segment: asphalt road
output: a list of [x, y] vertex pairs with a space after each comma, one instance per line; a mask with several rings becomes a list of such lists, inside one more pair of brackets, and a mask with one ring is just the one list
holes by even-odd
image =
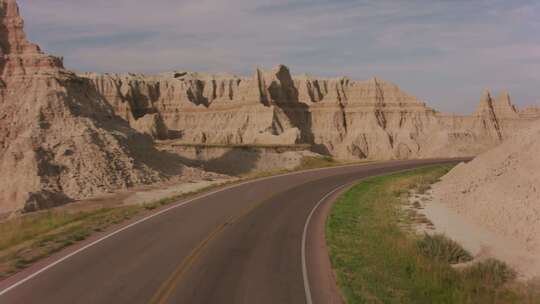
[[[456, 160], [417, 160], [390, 162], [316, 170], [257, 180], [198, 197], [151, 218], [143, 221], [90, 246], [5, 292], [5, 290], [39, 269], [31, 269], [0, 285], [0, 303], [42, 304], [79, 303], [187, 303], [192, 304], [207, 303], [310, 303], [339, 303], [340, 299], [333, 279], [324, 245], [324, 220], [340, 187], [370, 176], [437, 163], [451, 162]], [[48, 261], [42, 268], [55, 261]], [[63, 256], [71, 252], [67, 249]]]

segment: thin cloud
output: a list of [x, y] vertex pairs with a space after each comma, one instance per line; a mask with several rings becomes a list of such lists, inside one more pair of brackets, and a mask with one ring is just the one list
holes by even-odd
[[535, 1], [508, 1], [496, 0], [462, 1], [431, 1], [425, 0], [401, 1], [305, 0], [290, 1], [236, 0], [223, 1], [213, 0], [94, 0], [51, 0], [45, 1], [19, 0], [30, 38], [40, 44], [49, 52], [63, 55], [69, 68], [82, 71], [155, 72], [177, 69], [208, 71], [226, 71], [238, 74], [251, 75], [255, 66], [269, 67], [282, 63], [289, 65], [294, 72], [333, 77], [343, 75], [362, 80], [376, 75], [394, 82], [438, 108], [445, 111], [468, 112], [473, 110], [483, 88], [490, 87], [496, 90], [510, 89], [514, 100], [521, 105], [533, 103], [539, 99], [537, 89], [540, 78], [540, 38], [537, 34], [540, 27], [540, 4]]

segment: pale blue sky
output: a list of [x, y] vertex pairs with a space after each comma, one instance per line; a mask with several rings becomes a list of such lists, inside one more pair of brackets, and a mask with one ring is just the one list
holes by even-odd
[[179, 69], [216, 72], [222, 71], [251, 76], [257, 65], [270, 68], [280, 63], [288, 65], [292, 72], [334, 77], [344, 75], [356, 79], [365, 79], [375, 76], [397, 83], [405, 90], [440, 110], [464, 113], [473, 111], [484, 88], [490, 88], [495, 92], [508, 89], [517, 105], [540, 104], [540, 1], [464, 0], [363, 1], [347, 0], [303, 0], [295, 1], [273, 0], [62, 0], [19, 0], [30, 39], [40, 44], [47, 52], [64, 56], [67, 68], [82, 71], [146, 72], [151, 73]]

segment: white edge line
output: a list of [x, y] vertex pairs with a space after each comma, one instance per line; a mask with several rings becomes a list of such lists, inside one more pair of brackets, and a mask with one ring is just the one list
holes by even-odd
[[324, 196], [313, 208], [308, 216], [305, 223], [304, 228], [302, 239], [301, 257], [302, 263], [302, 270], [303, 274], [304, 286], [306, 298], [306, 304], [313, 304], [311, 291], [308, 274], [307, 267], [306, 251], [307, 243], [307, 234], [310, 222], [312, 217], [320, 205], [330, 196], [336, 192], [350, 185], [361, 183], [367, 179], [379, 177], [389, 175], [402, 173], [413, 170], [421, 168], [424, 166], [448, 164], [445, 162], [441, 162], [443, 163], [420, 164], [411, 168], [388, 172], [364, 177], [357, 180], [340, 186], [331, 191]]
[[[100, 238], [90, 243], [42, 268], [0, 291], [0, 296], [4, 295], [10, 291], [30, 280], [49, 269], [65, 261], [79, 253], [108, 239], [136, 225], [144, 222], [172, 210], [189, 204], [197, 200], [205, 198], [220, 192], [224, 191], [244, 185], [262, 181], [281, 177], [301, 174], [310, 172], [321, 171], [359, 166], [385, 164], [393, 161], [386, 162], [374, 161], [376, 162], [359, 163], [334, 167], [318, 168], [300, 171], [281, 174], [256, 179], [238, 183], [198, 196], [178, 204], [169, 207], [139, 220]], [[311, 218], [318, 206], [328, 197], [347, 185], [342, 185], [329, 193], [319, 201], [317, 205], [311, 212], [304, 228], [304, 232], [302, 242], [302, 260], [304, 281], [304, 285], [306, 289], [306, 295], [308, 299], [308, 304], [312, 304], [311, 295], [307, 274], [307, 267], [305, 259], [305, 248], [307, 229]], [[430, 164], [421, 164], [421, 166]], [[406, 169], [406, 171], [411, 169]]]
[[320, 205], [329, 197], [338, 191], [350, 184], [351, 183], [347, 183], [336, 188], [328, 193], [321, 199], [318, 202], [311, 211], [305, 223], [304, 228], [302, 239], [302, 246], [301, 250], [302, 260], [302, 268], [306, 301], [307, 304], [311, 304], [313, 303], [308, 275], [307, 268], [306, 254], [307, 234], [309, 225], [312, 217]]
[[[17, 282], [0, 291], [0, 296], [2, 296], [14, 289], [44, 272], [65, 261], [79, 253], [108, 239], [132, 227], [172, 210], [189, 204], [196, 200], [202, 199], [217, 193], [248, 184], [281, 177], [301, 174], [309, 172], [330, 170], [356, 166], [361, 166], [373, 164], [381, 164], [381, 162], [370, 162], [366, 163], [362, 163], [339, 166], [333, 167], [312, 169], [288, 173], [265, 177], [243, 182], [225, 187], [188, 200], [179, 204], [172, 206], [150, 215], [113, 232], [98, 239], [61, 258], [31, 274]], [[306, 270], [304, 270], [304, 282], [307, 279]], [[306, 225], [304, 232], [304, 238], [305, 236], [307, 227]], [[304, 247], [303, 245], [302, 254], [304, 258]], [[333, 193], [331, 191], [325, 198]], [[305, 262], [303, 258], [303, 263], [305, 268]], [[310, 219], [314, 212], [313, 209]], [[303, 244], [306, 242], [303, 238]], [[309, 289], [309, 284], [307, 284], [307, 288]], [[338, 190], [337, 188], [334, 192]]]

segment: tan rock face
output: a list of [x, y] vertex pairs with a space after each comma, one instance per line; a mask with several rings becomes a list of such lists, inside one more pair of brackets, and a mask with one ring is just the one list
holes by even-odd
[[158, 112], [153, 114], [147, 114], [131, 123], [132, 127], [142, 133], [149, 135], [154, 138], [164, 140], [168, 139], [168, 130], [160, 114]]
[[521, 118], [530, 119], [540, 119], [540, 107], [539, 107], [532, 106], [528, 107], [518, 111], [519, 115]]
[[182, 72], [154, 76], [134, 75], [105, 75], [89, 74], [83, 75], [93, 82], [98, 90], [113, 107], [116, 113], [128, 120], [136, 128], [132, 120], [148, 113], [161, 113], [170, 137], [193, 143], [238, 144], [262, 143], [273, 144], [311, 143], [317, 152], [328, 153], [343, 159], [400, 159], [424, 157], [450, 157], [475, 155], [496, 145], [533, 119], [524, 117], [513, 106], [507, 92], [494, 100], [489, 92], [485, 92], [475, 113], [469, 116], [445, 115], [437, 112], [412, 96], [402, 91], [395, 85], [376, 78], [366, 81], [353, 81], [346, 78], [330, 79], [320, 79], [308, 76], [292, 76], [285, 66], [281, 65], [270, 71], [257, 69], [253, 77], [245, 78], [228, 75], [210, 75]]
[[470, 163], [459, 165], [434, 186], [434, 197], [439, 201], [454, 209], [460, 214], [471, 219], [475, 222], [498, 235], [503, 236], [518, 242], [529, 251], [540, 255], [540, 159], [537, 154], [540, 149], [540, 120], [529, 127], [522, 129], [518, 134], [497, 147], [479, 156]]
[[[154, 148], [151, 138], [135, 131], [122, 119], [116, 116], [110, 104], [106, 103], [90, 82], [64, 69], [60, 59], [43, 54], [37, 46], [28, 42], [22, 29], [23, 23], [16, 3], [12, 0], [0, 0], [0, 44], [2, 52], [0, 74], [0, 177], [0, 212], [19, 210], [35, 210], [98, 194], [139, 184], [159, 181], [190, 171], [177, 162], [166, 158]], [[154, 135], [160, 137], [162, 130], [157, 118], [153, 117], [143, 124]]]
[[517, 110], [515, 106], [512, 104], [510, 96], [508, 92], [504, 91], [500, 95], [497, 100], [494, 104], [494, 113], [495, 111], [497, 117], [499, 118], [506, 119], [506, 118], [515, 119], [519, 118], [519, 115]]
[[26, 36], [23, 30], [24, 22], [19, 13], [19, 8], [14, 0], [4, 0], [0, 2], [0, 57], [0, 69], [2, 69], [2, 77], [14, 77], [22, 74], [27, 75], [62, 68], [62, 61], [58, 58], [44, 55], [38, 46], [27, 41]]
[[270, 71], [258, 69], [250, 78], [224, 74], [214, 75], [178, 71], [154, 76], [130, 74], [86, 74], [78, 76], [64, 69], [61, 59], [44, 54], [38, 46], [27, 41], [23, 28], [23, 22], [15, 0], [0, 0], [0, 173], [0, 212], [23, 209], [33, 210], [136, 185], [173, 178], [201, 176], [206, 173], [182, 166], [180, 158], [156, 150], [151, 139], [175, 139], [190, 143], [225, 144], [312, 144], [316, 152], [327, 153], [342, 159], [386, 159], [475, 155], [496, 145], [539, 115], [534, 110], [516, 111], [506, 93], [494, 100], [488, 92], [483, 97], [477, 112], [470, 116], [445, 115], [437, 112], [393, 84], [374, 78], [367, 81], [354, 81], [346, 78], [328, 79], [292, 75], [287, 67], [281, 65]]
[[129, 75], [105, 75], [87, 74], [81, 75], [92, 81], [96, 89], [113, 107], [116, 113], [137, 128], [135, 121], [148, 114], [159, 113], [168, 129], [170, 138], [181, 138], [187, 142], [228, 144], [247, 143], [276, 143], [293, 144], [300, 140], [299, 133], [288, 116], [289, 112], [284, 111], [277, 105], [294, 99], [295, 91], [287, 69], [283, 67], [270, 73], [257, 70], [252, 79], [226, 75], [206, 75], [180, 72], [157, 76]]

